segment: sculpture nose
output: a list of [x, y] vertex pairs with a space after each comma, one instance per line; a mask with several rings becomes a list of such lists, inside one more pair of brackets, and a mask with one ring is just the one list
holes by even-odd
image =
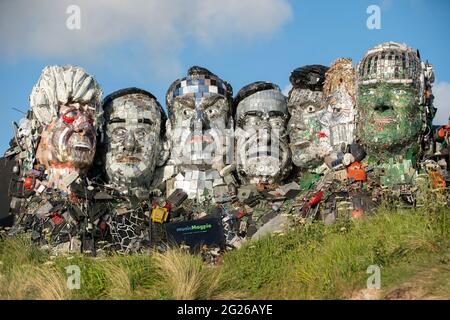
[[73, 124], [73, 128], [75, 132], [80, 133], [86, 133], [92, 126], [92, 122], [90, 119], [90, 118], [83, 114], [80, 114], [76, 119]]
[[259, 129], [268, 133], [269, 135], [271, 131], [271, 125], [269, 121], [268, 117], [262, 117], [260, 122], [258, 130]]
[[393, 109], [390, 97], [388, 92], [377, 92], [375, 103], [373, 106], [374, 111], [383, 112], [389, 109]]
[[136, 144], [135, 137], [134, 139], [134, 134], [130, 133], [127, 136], [127, 137], [124, 142], [124, 150], [129, 151], [134, 151]]
[[210, 129], [209, 124], [202, 110], [197, 109], [195, 115], [196, 116], [192, 118], [190, 125], [191, 132], [199, 132], [201, 133], [209, 129]]

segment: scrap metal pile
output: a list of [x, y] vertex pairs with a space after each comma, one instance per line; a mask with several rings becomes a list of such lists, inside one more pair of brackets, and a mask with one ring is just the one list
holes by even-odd
[[51, 66], [44, 69], [30, 96], [30, 111], [15, 127], [14, 137], [4, 157], [14, 163], [9, 189], [11, 199], [10, 212], [14, 217], [14, 225], [7, 232], [12, 236], [27, 232], [34, 243], [59, 252], [83, 252], [95, 255], [102, 252], [135, 253], [152, 249], [165, 250], [172, 245], [183, 245], [202, 252], [207, 259], [215, 263], [223, 251], [238, 248], [246, 241], [285, 229], [302, 221], [320, 219], [329, 224], [340, 218], [357, 218], [373, 212], [383, 200], [410, 207], [423, 205], [421, 194], [426, 186], [448, 203], [450, 125], [434, 128], [432, 122], [435, 112], [431, 87], [434, 77], [431, 65], [421, 61], [418, 51], [401, 44], [388, 42], [369, 50], [355, 69], [350, 59], [337, 59], [331, 66], [309, 65], [294, 70], [289, 78], [293, 86], [286, 98], [276, 84], [260, 81], [245, 86], [234, 97], [231, 85], [205, 68], [192, 66], [185, 77], [174, 81], [167, 91], [166, 100], [168, 116], [151, 92], [136, 88], [121, 89], [101, 100], [102, 91], [95, 79], [77, 66]]

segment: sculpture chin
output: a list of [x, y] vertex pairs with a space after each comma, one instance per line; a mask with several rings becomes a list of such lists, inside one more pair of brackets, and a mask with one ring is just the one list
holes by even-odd
[[244, 146], [252, 146], [256, 145], [250, 142], [243, 145], [239, 150], [244, 153], [241, 156], [238, 166], [238, 170], [241, 174], [243, 180], [248, 183], [269, 183], [267, 184], [279, 183], [284, 179], [291, 168], [290, 158], [291, 156], [290, 151], [287, 145], [284, 141], [280, 141], [277, 150], [271, 150], [270, 146], [252, 147], [247, 148]]

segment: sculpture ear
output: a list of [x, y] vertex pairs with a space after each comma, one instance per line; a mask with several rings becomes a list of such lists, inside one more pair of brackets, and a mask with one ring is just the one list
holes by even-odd
[[162, 142], [163, 147], [157, 161], [157, 166], [162, 166], [165, 164], [169, 157], [170, 153], [169, 141], [166, 139], [164, 139], [163, 144]]
[[170, 140], [171, 134], [171, 126], [170, 121], [169, 119], [166, 123], [166, 133], [164, 137], [162, 139], [162, 149], [159, 156], [158, 157], [157, 162], [157, 166], [163, 166], [168, 159], [170, 155], [171, 147], [171, 138]]

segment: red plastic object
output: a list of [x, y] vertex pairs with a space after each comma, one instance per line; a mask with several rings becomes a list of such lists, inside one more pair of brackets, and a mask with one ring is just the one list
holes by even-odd
[[167, 200], [164, 206], [164, 208], [165, 208], [170, 212], [172, 209], [172, 204], [169, 202]]
[[246, 211], [244, 210], [240, 210], [237, 215], [236, 218], [239, 219], [240, 219], [246, 215]]
[[327, 136], [327, 134], [325, 132], [321, 131], [319, 131], [318, 134], [318, 138], [326, 138]]
[[57, 225], [61, 224], [64, 220], [61, 216], [62, 215], [56, 214], [58, 213], [53, 213], [51, 217], [52, 221], [55, 225]]
[[312, 206], [316, 204], [322, 200], [324, 193], [321, 191], [317, 193], [309, 199], [308, 204], [310, 206]]
[[355, 181], [365, 181], [366, 179], [366, 173], [363, 166], [358, 162], [353, 162], [347, 169], [347, 173], [348, 179], [352, 179]]
[[28, 191], [32, 190], [34, 184], [33, 182], [33, 178], [29, 177], [25, 177], [27, 178], [24, 178], [23, 187]]

